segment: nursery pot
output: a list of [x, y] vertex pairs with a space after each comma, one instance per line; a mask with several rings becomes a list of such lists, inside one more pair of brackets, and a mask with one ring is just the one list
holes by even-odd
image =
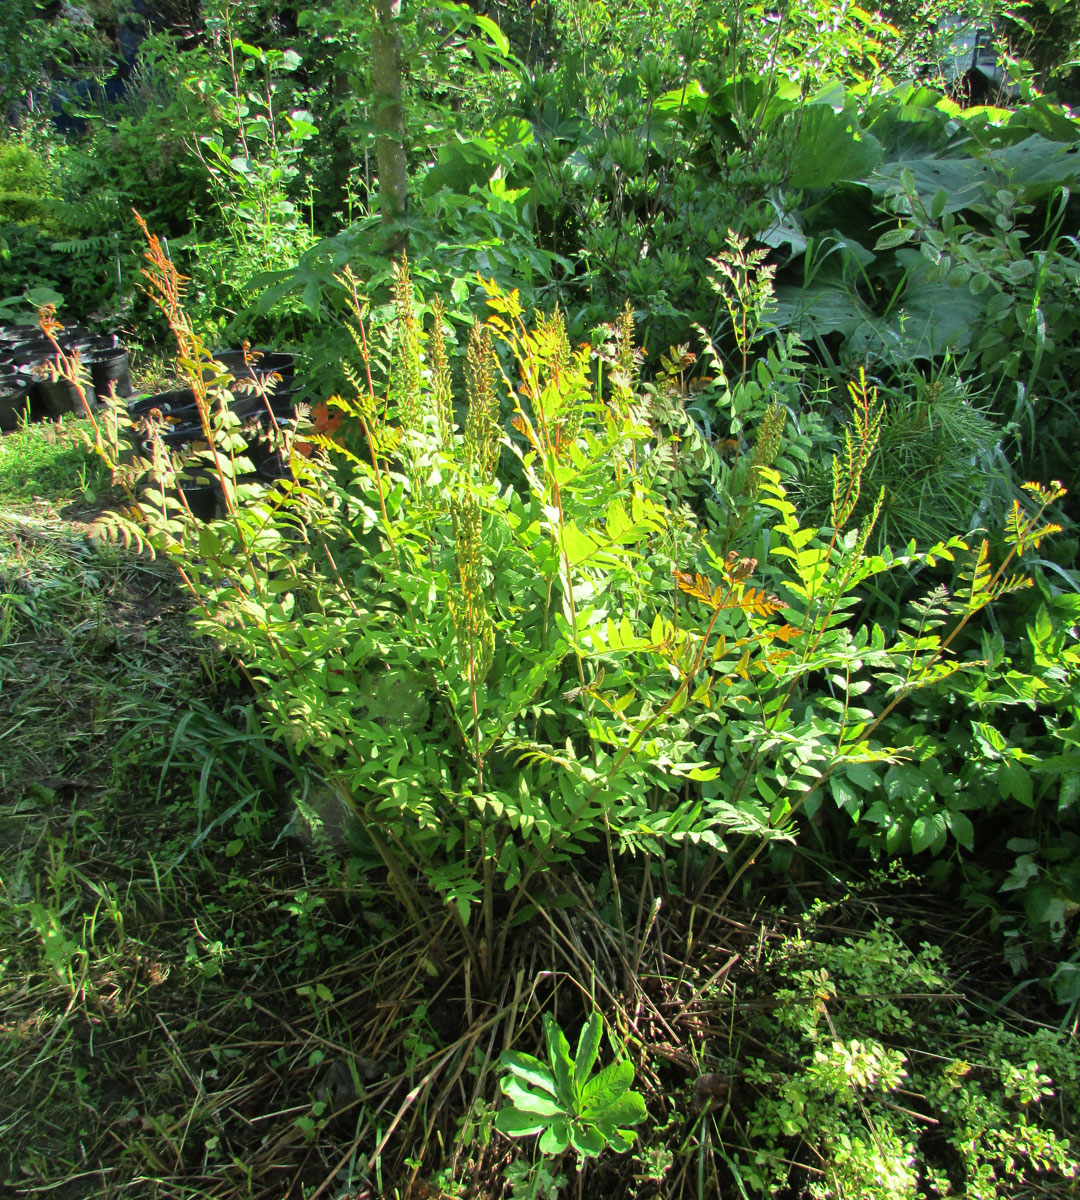
[[[247, 444], [247, 456], [256, 470], [266, 461], [280, 456], [280, 449], [271, 445], [270, 439], [274, 431], [268, 413], [255, 417], [250, 427], [251, 432]], [[295, 421], [274, 415], [278, 430], [290, 430], [294, 427]]]
[[89, 353], [94, 354], [115, 350], [121, 348], [117, 335], [113, 334], [90, 336], [82, 340], [82, 344]]
[[18, 364], [22, 365], [34, 363], [53, 356], [55, 352], [55, 348], [51, 342], [43, 336], [37, 336], [15, 344], [11, 347], [11, 358]]
[[[69, 380], [61, 378], [54, 381], [47, 378], [37, 380], [34, 392], [48, 415], [52, 417], [58, 417], [71, 413], [80, 416], [86, 415], [84, 398]], [[97, 408], [97, 396], [92, 386], [84, 385], [85, 404], [91, 409]]]
[[10, 324], [8, 325], [0, 325], [0, 352], [6, 352], [16, 345], [40, 336], [40, 329], [34, 324]]
[[180, 388], [136, 399], [128, 404], [128, 413], [133, 417], [144, 416], [157, 407], [164, 416], [177, 416], [182, 413], [184, 417], [195, 417], [197, 410], [194, 390], [188, 388]]
[[10, 379], [0, 379], [0, 430], [9, 431], [16, 429], [21, 419], [29, 415], [31, 400], [31, 387], [27, 384], [14, 381]]
[[291, 419], [295, 412], [297, 392], [292, 390], [281, 390], [265, 395], [246, 393], [237, 397], [230, 406], [230, 410], [243, 421], [253, 418], [267, 419], [268, 412], [272, 412], [276, 419]]
[[284, 479], [291, 479], [291, 470], [288, 463], [280, 452], [275, 452], [256, 466], [256, 473], [259, 481], [269, 485]]
[[[295, 376], [295, 356], [290, 353], [267, 352], [261, 353], [255, 352], [253, 362], [249, 364], [245, 363], [243, 350], [230, 350], [214, 352], [214, 360], [231, 373], [236, 380], [253, 380], [261, 383], [275, 373], [281, 375], [281, 385], [286, 384]], [[215, 372], [213, 368], [205, 367], [203, 377], [211, 377]]]
[[90, 351], [83, 357], [89, 368], [95, 391], [102, 395], [108, 395], [114, 386], [117, 397], [130, 396], [132, 389], [128, 357], [126, 351], [114, 348], [100, 351]]
[[[205, 442], [205, 434], [200, 424], [184, 424], [161, 431], [160, 438], [165, 447], [171, 451], [180, 451], [198, 441]], [[141, 442], [142, 450], [147, 453], [151, 452], [153, 445], [152, 439], [148, 438]]]
[[93, 336], [88, 328], [76, 325], [67, 327], [56, 335], [58, 343], [66, 349], [92, 340]]
[[196, 469], [180, 480], [179, 488], [193, 515], [197, 519], [204, 522], [212, 520], [217, 514], [221, 494], [220, 483], [215, 473], [208, 469]]

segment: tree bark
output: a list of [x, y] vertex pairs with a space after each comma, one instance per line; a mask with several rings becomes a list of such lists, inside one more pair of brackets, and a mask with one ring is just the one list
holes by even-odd
[[[381, 216], [385, 225], [391, 226], [405, 215], [407, 207], [407, 164], [405, 150], [405, 131], [402, 98], [401, 39], [398, 23], [401, 10], [401, 0], [375, 0], [375, 19], [372, 32], [372, 88], [376, 137], [376, 157], [379, 180], [379, 197]], [[405, 233], [399, 233], [390, 237], [395, 252], [404, 249]]]

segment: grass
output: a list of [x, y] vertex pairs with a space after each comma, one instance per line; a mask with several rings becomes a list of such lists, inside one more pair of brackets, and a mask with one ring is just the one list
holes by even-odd
[[[390, 904], [380, 874], [352, 845], [348, 825], [315, 780], [296, 773], [286, 748], [266, 743], [252, 699], [206, 643], [194, 640], [169, 569], [92, 538], [85, 462], [67, 426], [11, 434], [0, 446], [0, 1123], [0, 1192], [15, 1197], [182, 1200], [478, 1198], [754, 1196], [747, 1181], [753, 1089], [739, 1080], [745, 1060], [764, 1056], [779, 1079], [790, 1067], [763, 1036], [777, 983], [773, 949], [808, 926], [798, 917], [766, 912], [765, 901], [799, 911], [804, 890], [782, 876], [771, 893], [758, 881], [759, 913], [728, 909], [707, 920], [651, 867], [629, 866], [623, 892], [640, 896], [618, 936], [602, 871], [556, 880], [565, 901], [520, 928], [510, 969], [492, 995], [478, 995], [463, 958], [421, 938]], [[511, 1142], [492, 1131], [500, 1051], [509, 1047], [539, 1051], [541, 1015], [552, 1011], [572, 1042], [593, 1005], [601, 1009], [619, 1052], [631, 1056], [650, 1114], [640, 1150], [575, 1169], [571, 1161], [545, 1163], [530, 1140]], [[884, 909], [909, 921], [913, 943], [931, 935], [949, 943], [953, 978], [1000, 996], [1009, 983], [985, 978], [990, 955], [931, 900], [895, 889], [857, 894], [817, 917], [816, 932], [829, 941], [879, 922]], [[803, 1189], [820, 1177], [815, 1146], [792, 1139], [778, 1148], [799, 1163]], [[1075, 1114], [1063, 1095], [1045, 1119], [1067, 1128]], [[958, 1004], [959, 988], [925, 998], [927, 1012]], [[1045, 1176], [1042, 1195], [1066, 1197], [1074, 1183]]]
[[108, 486], [107, 471], [86, 449], [79, 431], [90, 423], [85, 419], [66, 418], [59, 422], [45, 421], [28, 424], [0, 439], [0, 502], [28, 502], [38, 498], [63, 496], [92, 505]]

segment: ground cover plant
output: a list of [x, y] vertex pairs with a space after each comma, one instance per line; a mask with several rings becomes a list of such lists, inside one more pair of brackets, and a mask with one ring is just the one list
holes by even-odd
[[[132, 65], [127, 97], [76, 101], [81, 140], [61, 140], [35, 106], [1, 154], [6, 313], [37, 316], [47, 335], [88, 299], [195, 394], [198, 437], [177, 452], [171, 419], [112, 400], [56, 424], [33, 423], [0, 442], [0, 1188], [15, 1195], [239, 1197], [1070, 1196], [1076, 1189], [1079, 675], [1074, 487], [1077, 118], [1050, 93], [1040, 34], [1072, 28], [1053, 4], [1019, 6], [997, 23], [1017, 99], [1010, 109], [978, 104], [937, 78], [930, 24], [941, 6], [644, 4], [318, 5], [296, 13], [251, 0], [214, 0], [198, 12], [176, 5]], [[214, 363], [216, 348], [243, 340], [301, 350], [305, 391], [275, 404], [280, 382]], [[38, 32], [103, 79], [120, 37], [65, 33], [46, 11]], [[6, 90], [32, 96], [41, 48], [12, 47]], [[56, 369], [78, 387], [86, 367], [62, 353]]]

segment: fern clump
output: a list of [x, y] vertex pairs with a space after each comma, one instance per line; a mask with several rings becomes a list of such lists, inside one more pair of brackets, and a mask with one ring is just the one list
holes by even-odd
[[[560, 313], [527, 315], [517, 294], [485, 282], [489, 315], [470, 332], [461, 387], [450, 369], [443, 308], [435, 303], [425, 329], [405, 261], [395, 271], [393, 325], [385, 339], [374, 332], [354, 279], [340, 280], [354, 298], [352, 393], [330, 401], [341, 421], [333, 436], [302, 425], [274, 436], [285, 478], [270, 487], [249, 480], [244, 442], [216, 384], [202, 375], [206, 353], [182, 309], [183, 281], [151, 237], [147, 285], [174, 327], [197, 400], [207, 448], [194, 459], [219, 480], [226, 516], [204, 527], [174, 488], [184, 469], [149, 435], [153, 453], [136, 467], [150, 482], [111, 528], [176, 558], [194, 595], [199, 626], [232, 652], [259, 690], [269, 727], [295, 754], [312, 760], [359, 823], [411, 918], [435, 936], [425, 892], [439, 896], [484, 980], [497, 977], [516, 917], [561, 869], [599, 850], [621, 926], [620, 865], [627, 857], [685, 849], [703, 895], [722, 872], [721, 905], [767, 844], [796, 837], [800, 815], [813, 812], [829, 785], [906, 753], [883, 741], [884, 724], [903, 698], [954, 673], [950, 647], [961, 629], [988, 603], [1026, 582], [1012, 562], [1046, 532], [1041, 515], [1060, 490], [1039, 492], [1036, 511], [1016, 510], [1003, 563], [958, 536], [903, 555], [868, 550], [881, 494], [859, 518], [884, 419], [872, 389], [862, 377], [851, 386], [851, 418], [833, 465], [829, 525], [803, 523], [776, 470], [788, 416], [782, 404], [766, 404], [733, 519], [710, 530], [687, 504], [681, 452], [635, 387], [631, 321], [625, 311], [608, 347], [573, 346]], [[860, 589], [871, 577], [956, 561], [963, 567], [956, 590], [922, 599], [896, 634], [849, 622]], [[423, 688], [423, 722], [380, 713], [381, 703]], [[96, 426], [97, 449], [108, 458], [115, 407]], [[825, 673], [834, 694], [810, 696], [810, 682]]]

